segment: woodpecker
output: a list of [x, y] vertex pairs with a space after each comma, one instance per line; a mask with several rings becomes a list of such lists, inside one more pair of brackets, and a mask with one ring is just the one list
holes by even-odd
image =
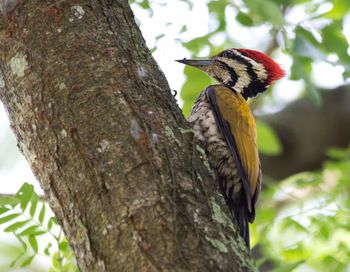
[[224, 51], [206, 60], [195, 60], [189, 59], [177, 60], [178, 62], [198, 68], [217, 80], [220, 84], [208, 86], [198, 97], [187, 120], [192, 126], [195, 138], [203, 144], [206, 150], [209, 161], [216, 173], [219, 185], [228, 206], [239, 227], [240, 233], [249, 249], [250, 243], [248, 222], [253, 223], [255, 216], [255, 205], [261, 189], [262, 177], [261, 166], [258, 152], [256, 130], [254, 117], [246, 100], [263, 92], [275, 81], [283, 77], [286, 73], [275, 61], [261, 52], [253, 50], [232, 48]]

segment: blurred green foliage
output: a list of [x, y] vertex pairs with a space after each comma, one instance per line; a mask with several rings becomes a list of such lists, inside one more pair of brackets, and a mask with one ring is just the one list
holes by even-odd
[[266, 123], [259, 120], [257, 120], [256, 123], [257, 131], [259, 132], [259, 136], [257, 140], [260, 153], [262, 153], [266, 155], [271, 155], [271, 156], [280, 154], [282, 151], [282, 146], [276, 134]]
[[350, 241], [350, 204], [349, 199], [350, 189], [349, 185], [350, 169], [350, 147], [346, 150], [332, 149], [329, 153], [330, 159], [324, 163], [322, 171], [299, 173], [280, 182], [269, 182], [266, 178], [264, 182], [265, 187], [261, 197], [264, 201], [260, 202], [256, 219], [256, 223], [252, 225], [252, 239], [254, 244], [258, 243], [263, 253], [264, 257], [257, 261], [261, 268], [267, 265], [273, 268], [263, 271], [292, 271], [296, 272], [311, 271], [325, 272], [332, 271], [350, 271], [350, 253], [349, 249]]

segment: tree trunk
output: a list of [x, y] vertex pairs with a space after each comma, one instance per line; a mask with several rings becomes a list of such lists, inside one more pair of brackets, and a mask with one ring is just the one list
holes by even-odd
[[126, 0], [15, 1], [1, 0], [2, 14], [0, 25], [0, 96], [7, 110], [19, 145], [41, 185], [70, 243], [81, 271], [255, 271], [251, 258], [229, 217], [225, 204], [213, 180], [203, 154], [186, 127], [185, 121], [170, 91], [166, 80], [146, 46]]

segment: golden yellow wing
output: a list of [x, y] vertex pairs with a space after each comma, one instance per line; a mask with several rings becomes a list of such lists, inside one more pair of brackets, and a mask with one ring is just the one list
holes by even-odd
[[252, 213], [249, 221], [254, 221], [254, 206], [260, 190], [261, 176], [260, 163], [256, 139], [256, 128], [254, 118], [248, 104], [241, 94], [237, 93], [222, 85], [214, 85], [207, 88], [208, 97], [215, 115], [219, 128], [225, 139], [235, 159], [242, 178], [243, 186], [247, 200], [248, 210]]

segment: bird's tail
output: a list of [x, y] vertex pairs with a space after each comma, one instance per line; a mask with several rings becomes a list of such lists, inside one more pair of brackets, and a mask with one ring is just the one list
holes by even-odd
[[244, 239], [248, 249], [250, 249], [250, 244], [249, 225], [248, 220], [249, 214], [248, 207], [245, 206], [247, 205], [243, 205], [237, 209], [234, 210], [234, 216], [237, 222], [239, 227], [240, 233], [243, 238]]

